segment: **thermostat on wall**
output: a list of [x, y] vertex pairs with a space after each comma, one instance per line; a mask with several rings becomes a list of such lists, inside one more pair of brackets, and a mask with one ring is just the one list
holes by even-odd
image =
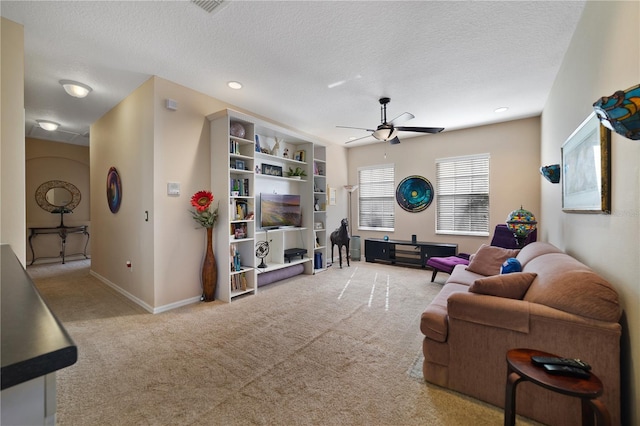
[[180, 194], [180, 183], [174, 182], [168, 182], [167, 185], [167, 195], [172, 196], [179, 196]]

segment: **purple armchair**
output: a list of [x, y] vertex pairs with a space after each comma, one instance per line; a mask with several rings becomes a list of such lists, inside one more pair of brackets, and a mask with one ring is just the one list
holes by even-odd
[[[470, 255], [465, 253], [459, 253], [458, 255], [446, 257], [432, 257], [427, 260], [426, 265], [432, 268], [433, 272], [431, 282], [434, 281], [438, 272], [447, 272], [449, 275], [458, 264], [468, 265]], [[492, 240], [490, 245], [510, 249], [514, 249], [518, 248], [513, 234], [508, 228], [506, 224], [498, 224], [495, 228]], [[526, 245], [537, 240], [537, 230], [533, 230], [527, 237], [524, 243]]]

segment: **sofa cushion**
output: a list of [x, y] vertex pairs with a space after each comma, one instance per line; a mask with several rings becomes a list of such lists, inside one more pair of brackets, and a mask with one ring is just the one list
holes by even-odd
[[551, 253], [542, 255], [532, 260], [523, 267], [523, 272], [534, 272], [538, 274], [537, 279], [532, 283], [523, 300], [544, 305], [570, 313], [602, 321], [615, 322], [619, 321], [621, 314], [617, 291], [606, 280], [598, 275], [585, 265], [570, 256], [563, 253]]
[[499, 247], [491, 246], [483, 244], [475, 254], [467, 267], [467, 270], [476, 273], [486, 276], [495, 275], [499, 274], [502, 265], [509, 257], [516, 257], [520, 250], [515, 249], [506, 249]]
[[478, 279], [469, 287], [469, 292], [494, 296], [515, 299], [522, 299], [531, 284], [537, 275], [536, 273], [514, 272], [515, 273], [504, 274]]
[[535, 242], [529, 244], [522, 248], [516, 257], [520, 262], [523, 268], [529, 261], [541, 255], [551, 253], [562, 253], [562, 251], [556, 247], [549, 243], [543, 242]]

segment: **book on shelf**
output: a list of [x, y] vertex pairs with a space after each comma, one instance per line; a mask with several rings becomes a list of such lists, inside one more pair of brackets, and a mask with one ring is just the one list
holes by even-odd
[[247, 226], [246, 222], [241, 222], [243, 223], [234, 223], [230, 224], [231, 226], [231, 235], [236, 239], [242, 239], [247, 237]]
[[231, 276], [230, 279], [230, 287], [231, 291], [246, 291], [248, 286], [247, 280], [245, 272], [240, 273], [242, 274], [236, 274]]
[[250, 192], [250, 183], [248, 178], [240, 179], [235, 178], [231, 178], [230, 183], [230, 195], [235, 196], [249, 196]]

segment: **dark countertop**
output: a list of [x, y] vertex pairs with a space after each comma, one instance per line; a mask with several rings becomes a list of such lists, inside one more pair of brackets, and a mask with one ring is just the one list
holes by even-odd
[[8, 244], [1, 244], [0, 249], [1, 263], [0, 267], [1, 293], [1, 386], [2, 390], [72, 365], [77, 361], [77, 347], [60, 322], [51, 311], [41, 297], [30, 278]]

